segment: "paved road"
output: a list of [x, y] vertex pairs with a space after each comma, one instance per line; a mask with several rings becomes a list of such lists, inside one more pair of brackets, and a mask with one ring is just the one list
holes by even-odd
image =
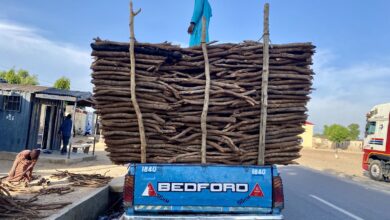
[[283, 213], [287, 220], [340, 220], [338, 219], [347, 220], [390, 220], [390, 183], [382, 183], [370, 182], [370, 185], [365, 182], [361, 183], [321, 172], [298, 166], [291, 166], [287, 167], [281, 167], [280, 170], [284, 183], [285, 201], [285, 209]]

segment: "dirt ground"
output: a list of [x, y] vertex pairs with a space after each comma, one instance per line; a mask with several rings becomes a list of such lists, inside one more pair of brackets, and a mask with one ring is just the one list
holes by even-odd
[[[338, 158], [335, 157], [335, 152], [332, 150], [302, 149], [301, 153], [302, 157], [297, 162], [302, 165], [308, 167], [322, 171], [329, 171], [335, 173], [343, 174], [351, 176], [362, 177], [363, 173], [361, 166], [362, 152], [350, 152], [340, 151], [338, 154]], [[127, 171], [127, 167], [112, 164], [104, 150], [105, 145], [102, 143], [97, 143], [96, 150], [97, 160], [77, 163], [69, 165], [63, 164], [43, 163], [38, 161], [34, 174], [47, 178], [58, 170], [67, 170], [74, 173], [103, 174], [113, 177], [123, 176]], [[94, 188], [86, 188], [76, 187], [74, 192], [60, 196], [54, 194], [42, 196], [39, 197], [38, 203], [69, 202], [73, 203], [85, 197], [95, 190]], [[6, 175], [12, 165], [13, 161], [0, 160], [0, 177]], [[65, 181], [51, 180], [51, 186], [60, 186], [67, 185]], [[44, 215], [50, 215], [59, 212], [59, 210], [50, 210], [40, 213]], [[25, 193], [14, 193], [14, 195], [21, 197], [28, 197], [29, 195]]]
[[[104, 143], [97, 143], [96, 148], [95, 155], [97, 155], [97, 160], [77, 163], [68, 165], [64, 164], [42, 163], [38, 162], [34, 170], [34, 175], [39, 175], [48, 179], [50, 175], [57, 172], [56, 170], [67, 170], [72, 173], [95, 174], [104, 174], [113, 178], [125, 175], [127, 171], [127, 166], [113, 165], [106, 155], [108, 153], [104, 151]], [[39, 196], [37, 203], [43, 204], [47, 203], [64, 202], [70, 202], [72, 203], [80, 200], [96, 190], [95, 188], [75, 187], [75, 191], [61, 196], [54, 194]], [[5, 176], [12, 166], [13, 161], [0, 160], [0, 177]], [[63, 186], [67, 185], [67, 182], [63, 180], [58, 180], [50, 179], [51, 182], [50, 187], [55, 186]], [[30, 194], [22, 192], [23, 193], [13, 193], [13, 195], [23, 198], [31, 196]], [[49, 210], [41, 213], [43, 215], [50, 215], [59, 212], [59, 210]], [[31, 189], [35, 189], [38, 187], [34, 187]]]
[[[43, 177], [48, 176], [56, 172], [56, 170], [67, 170], [70, 172], [95, 174], [96, 173], [101, 174], [105, 174], [112, 177], [116, 177], [124, 175], [128, 169], [124, 166], [116, 165], [112, 164], [107, 156], [107, 152], [104, 151], [104, 143], [97, 143], [96, 148], [95, 155], [97, 156], [97, 160], [80, 162], [80, 163], [69, 164], [65, 164], [43, 163], [38, 161], [37, 165], [34, 169], [34, 175], [40, 175]], [[13, 161], [4, 160], [0, 160], [0, 177], [6, 174], [12, 166]]]
[[301, 165], [322, 171], [329, 171], [335, 173], [340, 173], [345, 174], [350, 176], [354, 176], [363, 177], [364, 172], [363, 171], [361, 163], [362, 163], [362, 157], [363, 153], [359, 152], [339, 151], [338, 154], [338, 158], [336, 158], [334, 150], [307, 149], [303, 148], [301, 152], [302, 155], [303, 156], [296, 161]]

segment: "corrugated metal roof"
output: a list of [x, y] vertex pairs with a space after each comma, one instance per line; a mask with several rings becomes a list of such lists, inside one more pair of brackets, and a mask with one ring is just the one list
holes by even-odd
[[92, 95], [92, 93], [88, 92], [77, 91], [67, 90], [62, 90], [54, 88], [48, 88], [48, 89], [41, 91], [35, 93], [42, 94], [53, 95], [64, 96], [68, 96], [75, 97], [78, 99], [87, 99], [91, 97]]
[[0, 83], [0, 90], [7, 91], [18, 91], [29, 92], [33, 93], [45, 90], [49, 88], [49, 87], [40, 86], [26, 85], [11, 84], [5, 83]]
[[50, 87], [41, 86], [25, 85], [12, 84], [4, 83], [0, 83], [0, 90], [9, 91], [20, 91], [33, 93], [38, 94], [54, 95], [61, 96], [67, 96], [74, 97], [78, 99], [87, 99], [91, 97], [93, 93], [89, 92], [76, 91], [68, 90], [62, 90]]

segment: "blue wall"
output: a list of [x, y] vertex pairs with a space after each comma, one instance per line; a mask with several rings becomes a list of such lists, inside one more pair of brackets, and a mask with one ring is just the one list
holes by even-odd
[[27, 92], [12, 92], [12, 95], [20, 95], [22, 99], [21, 100], [21, 108], [20, 112], [5, 111], [3, 108], [3, 101], [1, 96], [10, 95], [10, 93], [6, 91], [0, 91], [0, 151], [9, 151], [18, 152], [25, 149], [28, 137], [28, 133], [30, 118], [31, 111], [30, 106], [31, 102], [31, 94]]

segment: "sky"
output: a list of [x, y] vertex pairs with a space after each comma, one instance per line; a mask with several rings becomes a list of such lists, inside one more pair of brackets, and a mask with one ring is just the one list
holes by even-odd
[[[390, 101], [390, 1], [384, 0], [367, 1], [363, 0], [270, 0], [270, 38], [272, 43], [311, 42], [317, 47], [313, 68], [315, 73], [312, 98], [308, 105], [309, 120], [315, 124], [315, 132], [321, 132], [324, 125], [336, 123], [346, 125], [357, 122], [362, 127], [365, 122], [365, 115], [374, 105]], [[71, 89], [91, 91], [90, 75], [91, 53], [90, 44], [95, 37], [117, 41], [129, 41], [129, 0], [94, 1], [90, 0], [70, 0], [64, 1], [42, 0], [0, 0], [0, 70], [15, 68], [25, 69], [38, 76], [40, 84], [50, 86], [62, 75], [71, 78]], [[145, 42], [158, 42], [169, 41], [187, 47], [189, 38], [186, 32], [193, 10], [193, 0], [134, 0], [134, 8], [142, 8], [142, 12], [136, 17], [135, 32], [137, 40]], [[259, 40], [262, 34], [263, 5], [267, 1], [259, 0], [209, 0], [213, 10], [213, 15], [210, 27], [210, 39], [222, 42], [239, 42], [245, 40]]]

